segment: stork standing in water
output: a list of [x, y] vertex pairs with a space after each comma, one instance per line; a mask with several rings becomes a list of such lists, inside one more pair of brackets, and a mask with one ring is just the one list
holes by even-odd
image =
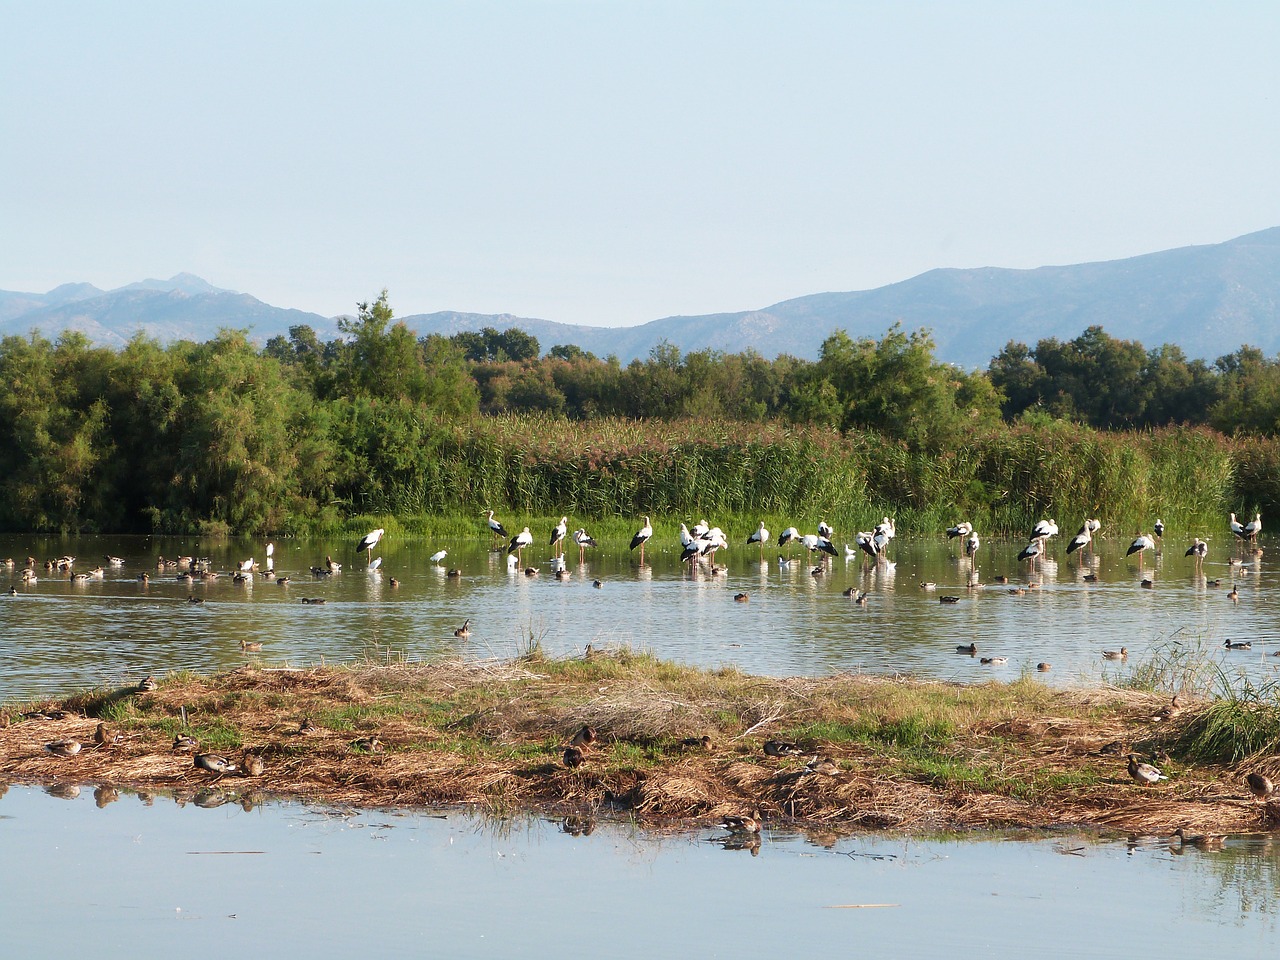
[[487, 516], [487, 523], [491, 533], [491, 549], [493, 549], [499, 544], [507, 540], [509, 536], [502, 523], [495, 519], [494, 515], [494, 511], [490, 509], [485, 512]]
[[[789, 526], [779, 535], [777, 543], [779, 547], [793, 543], [800, 540], [800, 534], [797, 528], [793, 526]], [[792, 555], [790, 546], [788, 549], [788, 559]]]
[[1092, 536], [1092, 532], [1090, 528], [1090, 521], [1086, 519], [1084, 524], [1069, 543], [1066, 549], [1067, 554], [1070, 555], [1087, 547], [1091, 544]]
[[372, 563], [372, 550], [379, 543], [385, 532], [384, 528], [378, 528], [365, 535], [360, 541], [357, 547], [357, 552], [367, 552], [368, 562]]
[[946, 529], [946, 535], [949, 543], [952, 539], [959, 538], [967, 538], [973, 531], [972, 523], [961, 521]]
[[1136, 553], [1139, 555], [1140, 563], [1140, 571], [1143, 567], [1143, 561], [1144, 551], [1150, 549], [1155, 550], [1155, 540], [1149, 535], [1143, 534], [1135, 538], [1126, 552], [1126, 556], [1130, 556]]
[[1257, 537], [1263, 527], [1260, 512], [1255, 514], [1255, 519], [1244, 526], [1243, 530], [1245, 537], [1252, 545], [1256, 545]]
[[268, 573], [272, 572], [274, 568], [274, 542], [268, 542], [265, 547], [266, 559], [266, 569]]
[[634, 534], [630, 544], [630, 549], [633, 550], [638, 546], [640, 547], [640, 565], [644, 566], [644, 549], [646, 542], [652, 537], [653, 532], [649, 515], [644, 517], [644, 523], [638, 531]]
[[760, 559], [763, 563], [763, 548], [770, 538], [770, 532], [765, 526], [764, 522], [761, 521], [757, 530], [748, 537], [746, 542], [748, 546], [753, 542], [758, 544], [760, 553]]
[[1055, 536], [1059, 533], [1059, 528], [1054, 519], [1040, 520], [1033, 529], [1031, 539], [1040, 541], [1042, 554], [1047, 550], [1047, 541], [1050, 537]]
[[526, 547], [532, 545], [532, 535], [527, 525], [521, 532], [512, 537], [507, 551], [508, 555], [516, 554], [517, 565], [522, 565], [522, 550]]
[[1162, 519], [1157, 518], [1153, 526], [1154, 535], [1156, 540], [1158, 540], [1162, 545], [1165, 526]]
[[1199, 538], [1195, 538], [1194, 542], [1186, 551], [1184, 555], [1195, 558], [1195, 566], [1199, 570], [1207, 553], [1208, 543]]
[[833, 539], [834, 533], [834, 528], [828, 524], [823, 520], [818, 525], [818, 535], [828, 540]]
[[1247, 538], [1245, 532], [1245, 527], [1238, 521], [1235, 513], [1230, 513], [1230, 528], [1232, 532], [1238, 539], [1243, 540]]
[[549, 539], [549, 544], [553, 549], [553, 556], [562, 556], [563, 552], [563, 542], [567, 534], [567, 517], [562, 516], [560, 522], [552, 529]]
[[583, 527], [574, 532], [573, 537], [575, 543], [579, 546], [580, 552], [580, 566], [585, 560], [585, 550], [588, 546], [593, 547], [598, 545], [597, 541], [587, 533]]
[[976, 553], [980, 547], [980, 539], [978, 533], [971, 529], [965, 541], [964, 546], [965, 555], [972, 560], [976, 557]]

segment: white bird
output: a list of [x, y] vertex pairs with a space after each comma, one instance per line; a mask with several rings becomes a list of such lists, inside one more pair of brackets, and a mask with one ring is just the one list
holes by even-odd
[[696, 539], [689, 530], [686, 524], [681, 522], [679, 533], [682, 549], [687, 549], [694, 544]]
[[1169, 778], [1153, 765], [1143, 762], [1138, 762], [1135, 754], [1128, 754], [1128, 774], [1134, 781], [1143, 785], [1151, 785]]
[[1093, 534], [1098, 532], [1102, 526], [1101, 521], [1095, 518], [1090, 518], [1085, 520], [1085, 526], [1090, 534]]
[[1033, 539], [1028, 544], [1017, 556], [1017, 561], [1034, 561], [1040, 557], [1042, 553], [1042, 547], [1040, 539]]
[[770, 533], [762, 520], [757, 530], [748, 537], [746, 542], [749, 546], [752, 543], [757, 543], [759, 547], [761, 560], [763, 560], [763, 546], [770, 540]]
[[846, 561], [855, 559], [857, 555], [857, 548], [853, 547], [846, 543], [844, 545], [844, 556]]
[[237, 565], [241, 572], [250, 572], [256, 568], [256, 562], [254, 558], [250, 558], [242, 561]]
[[1047, 543], [1047, 539], [1058, 534], [1059, 528], [1054, 519], [1040, 520], [1033, 529], [1031, 539], [1037, 539], [1041, 541], [1043, 546]]
[[533, 539], [529, 527], [525, 526], [523, 530], [512, 538], [508, 547], [508, 554], [516, 554], [519, 563], [522, 563], [522, 550], [526, 547], [531, 545]]
[[272, 571], [274, 567], [274, 542], [268, 542], [265, 547], [266, 561], [266, 567], [268, 571]]
[[1195, 538], [1194, 542], [1186, 551], [1184, 556], [1194, 556], [1197, 567], [1207, 555], [1207, 550], [1208, 546], [1207, 542], [1199, 538]]
[[1247, 524], [1243, 528], [1245, 537], [1251, 541], [1255, 541], [1262, 528], [1261, 514], [1257, 513], [1254, 520]]
[[598, 546], [598, 542], [586, 532], [584, 528], [580, 528], [573, 533], [574, 542], [579, 546], [580, 552], [580, 563], [585, 557], [585, 549], [588, 547], [594, 547]]
[[965, 553], [968, 558], [973, 558], [980, 547], [980, 541], [979, 536], [976, 531], [971, 531], [965, 542]]
[[495, 519], [493, 510], [486, 510], [488, 526], [491, 532], [491, 548], [499, 539], [506, 540], [509, 535], [501, 523]]
[[707, 520], [704, 518], [697, 523], [691, 530], [692, 535], [696, 538], [700, 538], [706, 534], [709, 531], [710, 527]]
[[567, 517], [562, 517], [560, 521], [552, 530], [549, 539], [549, 545], [553, 547], [553, 553], [558, 556], [562, 551], [563, 540], [567, 534]]
[[889, 517], [885, 516], [880, 523], [875, 526], [875, 533], [884, 533], [886, 541], [893, 539], [896, 535], [896, 528], [894, 523]]
[[960, 537], [967, 537], [972, 531], [972, 524], [968, 522], [959, 522], [946, 530], [946, 534], [949, 540]]
[[714, 565], [714, 557], [717, 550], [728, 547], [727, 537], [719, 526], [711, 528], [699, 538], [701, 555], [708, 558]]
[[820, 536], [829, 540], [834, 536], [834, 528], [827, 524], [825, 520], [820, 522], [817, 529]]
[[634, 550], [638, 545], [641, 549], [640, 558], [640, 565], [644, 566], [644, 546], [653, 534], [650, 517], [645, 516], [644, 523], [638, 531], [634, 534], [630, 544], [630, 549]]
[[371, 561], [372, 558], [372, 550], [379, 542], [386, 531], [382, 528], [378, 528], [365, 535], [360, 541], [357, 547], [357, 552], [366, 552]]
[[1241, 539], [1246, 539], [1245, 527], [1240, 523], [1238, 521], [1235, 513], [1230, 513], [1230, 528], [1235, 535]]
[[798, 529], [793, 526], [789, 526], [779, 535], [778, 542], [778, 546], [782, 546], [793, 541], [801, 539]]
[[442, 549], [432, 554], [429, 558], [429, 562], [435, 565], [439, 565], [442, 560], [447, 556], [447, 550]]
[[1157, 518], [1153, 526], [1153, 529], [1155, 537], [1162, 540], [1165, 527], [1162, 519]]
[[1080, 530], [1067, 545], [1066, 552], [1069, 555], [1083, 548], [1091, 543], [1092, 533], [1089, 528], [1089, 524], [1087, 520]]
[[1143, 534], [1136, 537], [1129, 547], [1126, 552], [1126, 556], [1130, 556], [1136, 553], [1139, 555], [1141, 569], [1144, 551], [1150, 549], [1155, 550], [1155, 543], [1153, 537]]

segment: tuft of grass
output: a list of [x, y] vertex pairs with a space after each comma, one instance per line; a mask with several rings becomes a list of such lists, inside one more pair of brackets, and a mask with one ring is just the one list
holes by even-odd
[[1182, 728], [1172, 750], [1175, 756], [1194, 762], [1233, 764], [1280, 752], [1280, 681], [1268, 680], [1257, 684], [1244, 677], [1234, 683], [1224, 672], [1219, 671], [1221, 685], [1218, 696], [1194, 714]]

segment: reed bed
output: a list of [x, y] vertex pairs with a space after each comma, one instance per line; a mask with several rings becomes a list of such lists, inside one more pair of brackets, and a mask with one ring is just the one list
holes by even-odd
[[[1077, 823], [1167, 833], [1177, 826], [1244, 831], [1278, 822], [1280, 805], [1251, 802], [1240, 784], [1241, 765], [1196, 761], [1176, 748], [1214, 704], [1194, 704], [1180, 717], [1164, 718], [1165, 696], [1125, 690], [1053, 691], [1031, 680], [971, 686], [851, 675], [776, 679], [678, 666], [624, 649], [550, 661], [533, 649], [521, 659], [303, 669], [244, 669], [213, 677], [171, 674], [153, 691], [93, 691], [53, 704], [6, 705], [0, 737], [0, 781], [100, 784], [105, 789], [165, 790], [197, 802], [252, 802], [263, 793], [362, 806], [466, 804], [501, 814], [520, 809], [577, 817], [628, 816], [656, 826], [691, 826], [758, 810], [768, 823], [836, 833], [871, 827], [915, 831], [960, 827], [1044, 827]], [[236, 760], [251, 753], [265, 761], [262, 775], [212, 777], [170, 746], [179, 732]], [[1129, 781], [1122, 753], [1130, 749], [1159, 758], [1171, 780], [1149, 789]], [[595, 730], [581, 766], [570, 769], [561, 760], [566, 745], [585, 724]], [[51, 757], [42, 745], [68, 736], [88, 744], [76, 757]], [[761, 746], [773, 739], [795, 744], [797, 755], [768, 756]], [[31, 709], [57, 706], [66, 716], [26, 717]], [[107, 744], [90, 744], [98, 722], [106, 722]]]

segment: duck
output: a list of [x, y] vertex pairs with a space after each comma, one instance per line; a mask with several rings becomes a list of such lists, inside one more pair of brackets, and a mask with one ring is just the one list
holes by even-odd
[[774, 757], [797, 756], [803, 755], [804, 752], [796, 743], [778, 740], [768, 740], [763, 745], [763, 752], [768, 756]]
[[1237, 650], [1247, 650], [1251, 649], [1252, 643], [1251, 641], [1233, 641], [1227, 638], [1224, 642], [1224, 647], [1228, 649]]
[[150, 692], [157, 689], [158, 684], [154, 676], [147, 676], [137, 684], [137, 688], [138, 692]]
[[238, 772], [239, 768], [224, 757], [216, 754], [207, 753], [203, 754], [194, 754], [193, 759], [193, 767], [221, 776]]
[[1106, 650], [1102, 652], [1103, 659], [1120, 661], [1127, 660], [1127, 647], [1122, 646], [1119, 651]]
[[980, 663], [990, 665], [1002, 665], [1008, 663], [1008, 658], [1003, 656], [997, 656], [995, 657], [986, 657], [980, 658]]
[[469, 637], [470, 633], [469, 625], [470, 621], [468, 617], [462, 625], [453, 631], [453, 637], [463, 639]]
[[712, 738], [708, 735], [704, 735], [699, 737], [689, 737], [681, 739], [678, 744], [681, 748], [688, 749], [710, 749], [712, 745]]
[[383, 752], [383, 746], [378, 737], [374, 736], [355, 739], [352, 743], [352, 747], [370, 753], [376, 753]]
[[243, 757], [242, 775], [252, 777], [259, 777], [264, 773], [265, 765], [263, 758], [260, 754], [246, 752]]
[[603, 582], [598, 579], [594, 579], [592, 584], [593, 588], [597, 589], [601, 589], [603, 586]]
[[949, 595], [939, 596], [939, 602], [943, 604], [958, 604], [961, 598], [958, 596]]
[[736, 593], [734, 597], [735, 602], [745, 603], [750, 601], [749, 593]]
[[328, 572], [333, 573], [340, 573], [342, 569], [342, 564], [332, 560], [331, 556], [326, 555], [325, 566]]
[[570, 745], [563, 752], [562, 759], [565, 766], [571, 769], [575, 769], [580, 766], [585, 762], [586, 756], [585, 752], [581, 747]]
[[975, 642], [972, 642], [967, 645], [957, 645], [955, 649], [957, 653], [966, 654], [972, 656], [977, 653], [977, 646]]
[[758, 809], [751, 816], [739, 815], [725, 816], [721, 822], [720, 826], [731, 833], [744, 834], [757, 834], [761, 832], [762, 822]]
[[1136, 782], [1143, 785], [1152, 785], [1169, 778], [1153, 765], [1145, 762], [1139, 762], [1135, 754], [1130, 753], [1127, 757], [1128, 762], [1127, 769], [1130, 777]]
[[1172, 718], [1181, 712], [1181, 705], [1179, 695], [1175, 694], [1169, 703], [1155, 713], [1152, 719], [1157, 722], [1167, 720]]
[[597, 738], [597, 733], [595, 729], [589, 725], [584, 724], [574, 735], [569, 742], [571, 746], [578, 747], [582, 747], [592, 744]]
[[173, 752], [191, 752], [199, 748], [199, 743], [197, 739], [189, 735], [175, 734], [172, 746]]
[[300, 599], [303, 604], [314, 605], [321, 605], [327, 602], [325, 598], [312, 598], [304, 597]]
[[49, 753], [56, 756], [68, 758], [76, 755], [82, 750], [82, 745], [79, 741], [71, 739], [63, 739], [49, 742], [44, 745], [44, 750]]
[[1187, 834], [1181, 826], [1174, 831], [1174, 835], [1182, 846], [1190, 845], [1202, 849], [1214, 849], [1222, 847], [1225, 839], [1224, 835], [1210, 834]]
[[241, 638], [240, 642], [240, 646], [243, 652], [260, 652], [263, 648], [262, 642], [249, 642]]
[[1037, 662], [1036, 668], [1038, 672], [1048, 672], [1052, 669], [1052, 665], [1047, 662]]
[[1251, 772], [1245, 776], [1245, 783], [1253, 798], [1267, 800], [1274, 792], [1275, 788], [1271, 779], [1259, 772]]

